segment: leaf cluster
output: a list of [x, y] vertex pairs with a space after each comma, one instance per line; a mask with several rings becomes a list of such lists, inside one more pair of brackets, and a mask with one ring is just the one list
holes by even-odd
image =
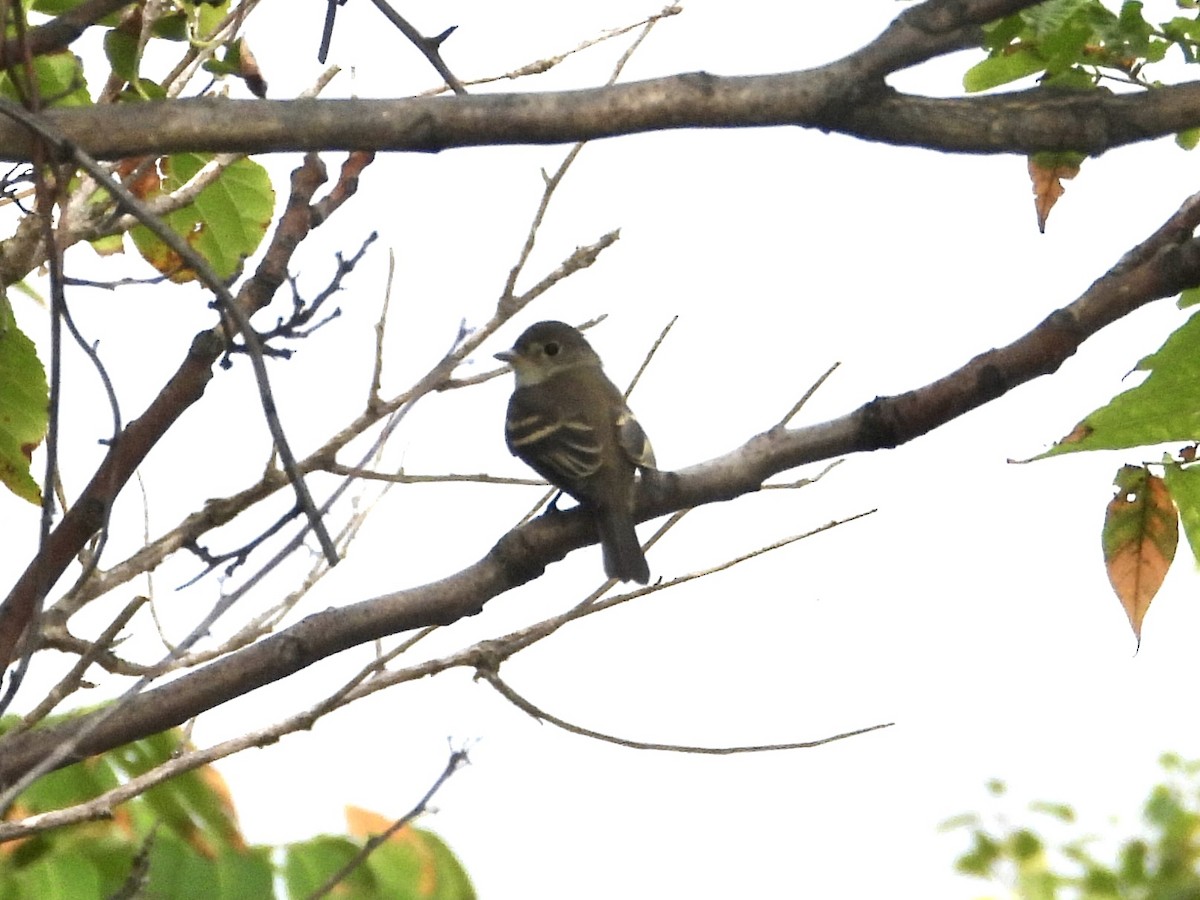
[[[104, 52], [111, 69], [94, 97], [80, 59], [67, 49], [34, 57], [28, 69], [17, 64], [0, 71], [0, 96], [18, 104], [46, 107], [134, 104], [165, 98], [182, 86], [188, 65], [200, 63], [214, 75], [241, 74], [239, 63], [250, 55], [230, 27], [231, 2], [178, 1], [147, 8], [136, 7], [101, 19]], [[251, 159], [202, 153], [183, 153], [118, 161], [111, 170], [137, 197], [151, 205], [168, 227], [195, 249], [222, 279], [231, 278], [259, 246], [271, 223], [276, 197], [264, 167]], [[46, 435], [49, 391], [43, 365], [4, 298], [0, 296], [0, 359], [4, 373], [0, 380], [0, 482], [28, 502], [40, 503], [40, 493], [29, 468], [30, 456]], [[133, 249], [160, 273], [179, 283], [196, 277], [173, 250], [149, 229], [120, 214], [110, 193], [92, 179], [72, 177], [62, 201], [78, 210], [75, 223], [59, 230], [62, 247], [86, 241], [101, 255], [125, 252], [127, 232]], [[183, 56], [177, 69], [150, 77], [141, 68], [147, 46], [157, 43], [182, 44]], [[29, 12], [58, 15], [79, 5], [61, 0], [35, 0]], [[21, 278], [42, 259], [30, 258], [17, 272], [0, 274], [0, 281]], [[17, 9], [7, 8], [6, 34], [19, 34]]]
[[[358, 810], [347, 811], [352, 834], [322, 835], [277, 847], [248, 845], [243, 837], [226, 786], [214, 769], [204, 766], [178, 775], [107, 811], [102, 820], [47, 831], [0, 846], [0, 900], [99, 900], [117, 895], [215, 900], [267, 900], [308, 897], [359, 853], [370, 834], [385, 831], [387, 820]], [[430, 898], [434, 900], [472, 900], [474, 892], [465, 870], [443, 841], [430, 832], [407, 825], [379, 846], [339, 884], [335, 895], [362, 898]], [[8, 819], [21, 819], [89, 801], [173, 759], [188, 741], [175, 729], [140, 740], [50, 774], [24, 792], [8, 813]]]
[[1097, 0], [1049, 0], [996, 21], [986, 28], [983, 48], [989, 52], [986, 59], [971, 67], [963, 76], [964, 89], [973, 92], [990, 89], [1036, 74], [1042, 87], [1076, 90], [1094, 88], [1106, 79], [1151, 86], [1144, 73], [1145, 66], [1163, 61], [1172, 47], [1178, 48], [1185, 62], [1195, 63], [1200, 29], [1196, 16], [1179, 16], [1155, 26], [1145, 20], [1141, 0], [1126, 0], [1116, 14]]
[[[1161, 900], [1200, 897], [1200, 761], [1187, 761], [1174, 754], [1165, 754], [1159, 761], [1167, 777], [1152, 789], [1143, 806], [1144, 831], [1115, 842], [1092, 835], [1048, 837], [1048, 833], [1078, 831], [1076, 811], [1069, 804], [1038, 802], [1030, 804], [1031, 823], [1017, 825], [996, 814], [987, 823], [978, 813], [964, 814], [943, 824], [943, 830], [966, 831], [972, 846], [955, 861], [958, 872], [1006, 887], [1020, 900]], [[1003, 781], [989, 783], [991, 793], [998, 798], [1007, 791]], [[1096, 847], [1107, 848], [1102, 858]]]
[[1044, 457], [1082, 451], [1125, 450], [1174, 442], [1183, 444], [1172, 452], [1164, 453], [1160, 462], [1121, 466], [1115, 477], [1116, 493], [1105, 512], [1101, 543], [1109, 576], [1139, 638], [1143, 618], [1175, 557], [1181, 525], [1194, 557], [1200, 560], [1200, 469], [1197, 465], [1197, 440], [1200, 436], [1200, 333], [1200, 316], [1193, 315], [1165, 341], [1161, 348], [1139, 361], [1134, 371], [1148, 373], [1144, 380], [1088, 415]]

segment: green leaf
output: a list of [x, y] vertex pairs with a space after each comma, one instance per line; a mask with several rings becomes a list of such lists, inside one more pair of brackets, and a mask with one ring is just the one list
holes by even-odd
[[234, 900], [252, 900], [256, 898], [271, 900], [275, 897], [274, 886], [274, 871], [271, 862], [271, 848], [261, 847], [239, 852], [230, 850], [223, 852], [217, 860], [216, 870], [217, 896]]
[[1072, 66], [1046, 75], [1041, 82], [1041, 86], [1058, 90], [1089, 90], [1097, 87], [1097, 76], [1090, 71], [1080, 66]]
[[1175, 830], [1187, 818], [1188, 814], [1181, 804], [1178, 796], [1168, 787], [1164, 785], [1156, 785], [1145, 805], [1144, 816], [1147, 822], [1165, 831]]
[[172, 13], [161, 16], [155, 20], [152, 30], [155, 36], [172, 41], [183, 41], [188, 39], [188, 17], [183, 11]]
[[[136, 896], [177, 900], [274, 900], [281, 884], [289, 897], [306, 897], [360, 852], [361, 841], [341, 836], [325, 836], [287, 846], [278, 857], [272, 847], [244, 847], [222, 781], [209, 766], [175, 777], [118, 807], [111, 819], [47, 831], [8, 845], [0, 855], [0, 900], [107, 900], [127, 887], [137, 856], [148, 861], [147, 877]], [[340, 883], [333, 896], [369, 900], [476, 900], [466, 871], [440, 838], [428, 831], [408, 827], [382, 845]], [[164, 732], [44, 776], [18, 798], [10, 813], [14, 819], [83, 802], [169, 759], [185, 740], [178, 729]], [[20, 720], [14, 715], [0, 720], [0, 734]], [[70, 717], [53, 716], [44, 724], [53, 725]]]
[[1116, 396], [1109, 403], [1086, 416], [1070, 433], [1038, 459], [1072, 452], [1139, 447], [1174, 441], [1190, 441], [1200, 438], [1200, 404], [1197, 400], [1197, 386], [1200, 382], [1200, 316], [1193, 315], [1167, 339], [1161, 348], [1138, 363], [1135, 370], [1151, 373], [1142, 383]]
[[949, 818], [939, 823], [936, 829], [940, 832], [945, 832], [965, 828], [978, 828], [980, 824], [980, 818], [978, 814], [974, 813], [964, 813]]
[[1025, 21], [1020, 13], [1016, 13], [985, 26], [982, 46], [989, 51], [1001, 51], [1011, 45], [1026, 29]]
[[34, 504], [41, 502], [40, 490], [30, 471], [31, 452], [44, 440], [48, 426], [49, 393], [46, 375], [33, 343], [17, 326], [7, 298], [0, 296], [0, 481], [14, 494]]
[[1041, 801], [1036, 801], [1030, 804], [1030, 809], [1034, 811], [1045, 813], [1062, 822], [1067, 823], [1074, 822], [1076, 817], [1073, 807], [1067, 804]]
[[103, 756], [49, 773], [39, 780], [20, 796], [19, 803], [31, 813], [42, 813], [87, 801], [118, 785], [118, 779], [110, 763], [110, 757]]
[[104, 895], [99, 874], [85, 855], [75, 852], [61, 852], [44, 855], [29, 866], [22, 867], [19, 875], [21, 886], [17, 896], [44, 900], [99, 900]]
[[[51, 106], [71, 107], [92, 105], [80, 60], [70, 52], [62, 51], [35, 57], [33, 67], [39, 95], [44, 105]], [[25, 77], [23, 68], [9, 68], [0, 74], [0, 95], [18, 102], [32, 95]]]
[[1039, 37], [1051, 36], [1061, 31], [1075, 20], [1089, 17], [1099, 11], [1103, 13], [1108, 12], [1095, 0], [1048, 0], [1020, 13], [1023, 18]]
[[[344, 837], [322, 836], [313, 839], [288, 845], [283, 866], [283, 874], [289, 898], [306, 898], [351, 860], [359, 849], [356, 843]], [[374, 886], [372, 876], [365, 866], [359, 866], [341, 883], [347, 895], [358, 897], [374, 897]]]
[[113, 72], [125, 81], [136, 81], [137, 73], [139, 59], [138, 46], [138, 39], [122, 30], [116, 29], [111, 29], [106, 32], [104, 39], [104, 50]]
[[93, 239], [89, 243], [98, 255], [102, 256], [123, 253], [124, 249], [123, 235], [119, 234], [108, 235]]
[[978, 92], [999, 86], [1042, 71], [1047, 67], [1042, 57], [1035, 51], [1022, 47], [1011, 52], [987, 58], [973, 66], [964, 74], [963, 81], [964, 89], [969, 92]]
[[197, 37], [202, 41], [209, 41], [229, 13], [229, 4], [228, 0], [218, 3], [208, 3], [190, 4], [197, 7], [198, 11], [197, 28], [196, 26]]
[[1176, 144], [1183, 149], [1189, 151], [1194, 149], [1200, 142], [1200, 128], [1190, 128], [1176, 134], [1175, 139]]
[[1119, 872], [1122, 879], [1128, 883], [1141, 884], [1146, 881], [1147, 873], [1147, 857], [1149, 849], [1145, 841], [1137, 838], [1128, 842], [1120, 849]]
[[1200, 287], [1186, 289], [1182, 292], [1177, 302], [1178, 308], [1183, 309], [1200, 302]]
[[367, 859], [367, 864], [373, 872], [381, 897], [420, 897], [424, 900], [474, 900], [475, 894], [465, 870], [440, 838], [431, 832], [407, 826], [374, 851]]
[[1178, 509], [1184, 532], [1195, 559], [1200, 561], [1200, 467], [1167, 464], [1164, 471], [1164, 480], [1168, 490]]
[[[75, 9], [83, 4], [84, 0], [33, 0], [27, 4], [30, 10], [52, 16], [58, 16]], [[116, 25], [121, 15], [121, 11], [117, 11], [106, 16], [99, 23], [110, 26]]]
[[966, 874], [981, 877], [989, 877], [993, 866], [1003, 855], [1000, 845], [988, 835], [980, 831], [976, 831], [973, 835], [973, 848], [958, 859], [955, 864], [957, 871]]
[[1026, 860], [1034, 858], [1043, 851], [1043, 844], [1036, 834], [1028, 830], [1022, 830], [1015, 832], [1011, 837], [1011, 842], [1010, 846], [1013, 857], [1018, 860]]
[[1086, 61], [1085, 51], [1098, 37], [1093, 29], [1088, 23], [1071, 21], [1053, 32], [1044, 36], [1040, 46], [1041, 54], [1046, 60], [1045, 65], [1047, 72], [1053, 75], [1064, 71], [1078, 63]]
[[[229, 166], [218, 179], [199, 193], [192, 204], [163, 217], [165, 222], [207, 260], [221, 278], [233, 277], [246, 257], [253, 253], [266, 233], [274, 211], [274, 192], [265, 169], [253, 160], [241, 159]], [[130, 231], [134, 244], [148, 262], [177, 283], [195, 279], [192, 271], [181, 268], [181, 259], [145, 227], [139, 225]], [[148, 193], [148, 198], [178, 190], [212, 158], [207, 154], [177, 154], [160, 161], [161, 189]]]

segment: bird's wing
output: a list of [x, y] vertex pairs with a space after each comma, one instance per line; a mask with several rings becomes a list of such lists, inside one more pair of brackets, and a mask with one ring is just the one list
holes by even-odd
[[618, 415], [616, 422], [617, 435], [619, 444], [636, 467], [643, 469], [653, 469], [657, 467], [653, 449], [648, 438], [637, 419], [628, 407], [624, 407]]
[[506, 440], [511, 451], [528, 462], [551, 481], [563, 485], [570, 485], [594, 475], [602, 464], [602, 444], [593, 427], [585, 421], [543, 410], [517, 408], [506, 424]]

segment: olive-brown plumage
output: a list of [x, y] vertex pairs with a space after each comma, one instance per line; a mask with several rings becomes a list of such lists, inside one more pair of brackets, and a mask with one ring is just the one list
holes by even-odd
[[601, 540], [606, 575], [624, 581], [648, 582], [650, 573], [634, 528], [632, 513], [638, 469], [654, 469], [655, 460], [649, 441], [615, 385], [605, 376], [598, 356], [579, 330], [562, 322], [546, 321], [527, 328], [512, 349], [495, 355], [513, 367], [516, 385], [508, 406], [505, 433], [509, 449], [553, 485], [568, 493], [593, 512]]

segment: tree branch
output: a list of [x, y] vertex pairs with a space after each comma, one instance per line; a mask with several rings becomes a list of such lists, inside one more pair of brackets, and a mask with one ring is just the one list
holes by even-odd
[[[677, 472], [663, 473], [643, 486], [636, 512], [638, 521], [756, 491], [767, 477], [805, 463], [902, 444], [1000, 396], [1020, 384], [1055, 371], [1091, 335], [1143, 305], [1200, 283], [1200, 240], [1191, 235], [1200, 223], [1200, 197], [1198, 193], [1143, 243], [1129, 253], [1079, 297], [1009, 345], [983, 353], [940, 380], [901, 395], [879, 398], [835, 420], [794, 430], [777, 425], [722, 456]], [[127, 707], [90, 730], [64, 764], [177, 725], [201, 712], [298, 671], [327, 656], [385, 636], [430, 625], [446, 625], [481, 611], [487, 601], [540, 575], [546, 565], [597, 539], [593, 518], [587, 511], [575, 510], [539, 518], [507, 533], [480, 561], [442, 580], [317, 613], [255, 644], [128, 701]], [[98, 712], [5, 741], [0, 758], [0, 784], [10, 783], [84, 726], [95, 723]]]
[[[0, 606], [0, 658], [8, 658], [33, 609], [72, 562], [77, 552], [103, 523], [107, 509], [144, 458], [185, 410], [201, 398], [212, 375], [212, 368], [227, 346], [222, 325], [196, 335], [183, 363], [141, 416], [130, 422], [109, 447], [108, 453], [79, 498], [51, 533], [38, 555], [18, 580]], [[288, 208], [257, 271], [242, 286], [235, 301], [247, 316], [266, 305], [285, 279], [288, 264], [300, 242], [318, 222], [314, 221], [307, 204], [324, 180], [323, 167], [309, 163], [297, 171], [308, 173], [305, 177], [293, 179], [293, 191]]]
[[[739, 128], [788, 125], [814, 128], [887, 143], [954, 152], [992, 154], [1071, 150], [1097, 155], [1114, 148], [1166, 136], [1200, 124], [1200, 82], [1166, 86], [1147, 92], [1117, 95], [1103, 90], [1072, 92], [1031, 91], [963, 98], [932, 98], [901, 94], [873, 82], [847, 85], [838, 66], [804, 72], [736, 77], [696, 73], [579, 91], [381, 100], [349, 99], [246, 100], [184, 99], [147, 104], [47, 109], [45, 119], [62, 136], [99, 160], [183, 152], [271, 152], [321, 150], [357, 150], [430, 152], [476, 146], [558, 144], [655, 131], [694, 128]], [[0, 122], [0, 160], [31, 160], [34, 140], [20, 126]]]
[[[956, 152], [1025, 154], [1046, 150], [1072, 150], [1097, 155], [1109, 149], [1178, 132], [1200, 124], [1200, 82], [1117, 95], [1100, 89], [1074, 92], [1040, 90], [958, 98], [931, 98], [897, 93], [884, 82], [895, 71], [980, 43], [982, 24], [1034, 4], [1033, 0], [928, 0], [901, 13], [876, 40], [839, 60], [817, 68], [789, 73], [726, 77], [700, 72], [585, 90], [377, 100], [230, 100], [209, 98], [48, 110], [50, 126], [95, 158], [111, 159], [187, 151], [256, 153], [307, 150], [360, 150], [426, 152], [473, 146], [570, 143], [643, 132], [689, 128], [737, 128], [789, 125], [838, 132], [870, 140]], [[12, 123], [0, 123], [0, 160], [21, 161], [32, 159], [34, 138]]]

